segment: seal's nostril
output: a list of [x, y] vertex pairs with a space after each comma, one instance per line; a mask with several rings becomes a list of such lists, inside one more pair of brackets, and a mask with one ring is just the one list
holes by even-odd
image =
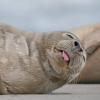
[[79, 44], [76, 40], [74, 43], [75, 46], [79, 46]]
[[83, 50], [82, 51], [81, 47], [79, 51], [82, 52]]

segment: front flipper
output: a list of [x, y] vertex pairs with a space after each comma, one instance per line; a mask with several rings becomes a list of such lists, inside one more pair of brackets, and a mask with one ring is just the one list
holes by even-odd
[[94, 24], [96, 25], [87, 26], [79, 28], [77, 28], [71, 31], [75, 33], [77, 33], [75, 34], [79, 37], [85, 48], [87, 53], [87, 61], [86, 65], [83, 70], [81, 74], [80, 73], [79, 82], [82, 83], [100, 83], [100, 24]]

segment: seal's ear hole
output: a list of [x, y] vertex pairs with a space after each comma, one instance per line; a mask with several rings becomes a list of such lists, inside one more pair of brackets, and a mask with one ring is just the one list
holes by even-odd
[[68, 36], [73, 39], [74, 39], [72, 35], [69, 34], [65, 34]]

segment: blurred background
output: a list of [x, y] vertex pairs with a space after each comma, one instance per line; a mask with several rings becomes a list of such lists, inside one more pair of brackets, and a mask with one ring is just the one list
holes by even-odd
[[27, 31], [41, 32], [56, 31], [64, 31], [74, 27], [76, 27], [89, 24], [99, 23], [100, 21], [100, 0], [0, 0], [0, 22], [6, 23], [17, 27]]

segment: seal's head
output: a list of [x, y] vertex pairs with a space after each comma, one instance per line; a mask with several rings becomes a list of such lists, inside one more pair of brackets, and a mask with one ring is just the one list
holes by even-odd
[[85, 64], [86, 60], [86, 55], [85, 50], [83, 46], [80, 41], [76, 35], [69, 32], [64, 32], [60, 33], [56, 32], [58, 33], [53, 33], [48, 35], [47, 42], [47, 46], [48, 46], [46, 50], [46, 51], [48, 62], [52, 70], [52, 75], [58, 78], [63, 79], [68, 81], [66, 82], [71, 82], [73, 79], [77, 77], [83, 68]]

